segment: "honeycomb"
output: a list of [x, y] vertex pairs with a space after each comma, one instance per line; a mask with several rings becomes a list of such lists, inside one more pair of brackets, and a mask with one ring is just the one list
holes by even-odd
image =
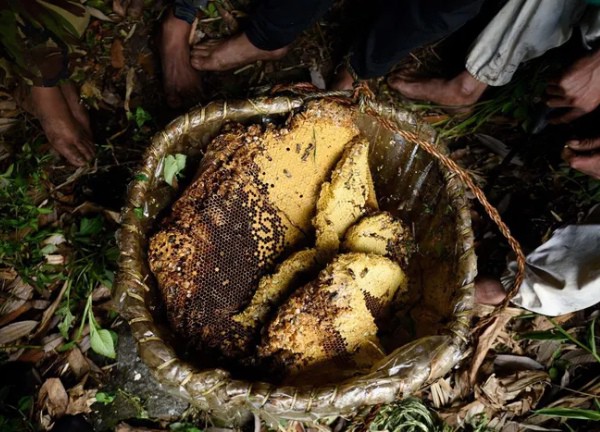
[[350, 142], [332, 174], [330, 182], [323, 183], [318, 199], [316, 216], [313, 221], [316, 231], [316, 247], [321, 253], [322, 259], [327, 261], [338, 251], [341, 239], [349, 227], [368, 211], [377, 210], [377, 203], [368, 162], [369, 142], [363, 137], [358, 137]]
[[345, 251], [372, 253], [388, 257], [406, 266], [409, 257], [413, 251], [414, 245], [411, 234], [400, 221], [387, 212], [378, 212], [366, 216], [346, 231], [340, 248]]
[[249, 354], [256, 328], [234, 319], [250, 302], [261, 277], [271, 272], [277, 261], [302, 247], [314, 233], [311, 222], [315, 212], [315, 204], [320, 188], [339, 159], [347, 142], [359, 133], [349, 111], [331, 102], [321, 101], [309, 104], [304, 112], [294, 116], [287, 127], [278, 129], [272, 127], [263, 132], [259, 125], [246, 128], [235, 126], [211, 142], [203, 159], [196, 179], [175, 203], [171, 213], [161, 222], [159, 230], [150, 239], [148, 255], [149, 265], [155, 276], [165, 304], [169, 323], [178, 335], [198, 349], [213, 348], [227, 358], [239, 358]]
[[406, 289], [406, 276], [397, 263], [378, 255], [359, 253], [339, 254], [318, 276], [315, 280], [300, 288], [279, 308], [275, 317], [268, 327], [258, 350], [258, 356], [269, 360], [275, 369], [292, 381], [300, 374], [303, 378], [315, 379], [331, 375], [339, 377], [339, 369], [356, 371], [367, 369], [383, 356], [377, 333], [376, 317], [368, 307], [369, 298], [376, 299], [383, 305], [388, 304], [398, 289]]
[[287, 377], [288, 381], [307, 378], [325, 380], [370, 368], [383, 354], [378, 335], [378, 323], [387, 312], [396, 293], [406, 290], [407, 280], [402, 268], [411, 252], [411, 238], [404, 226], [389, 213], [379, 211], [369, 164], [369, 141], [360, 135], [349, 110], [332, 102], [311, 102], [303, 112], [295, 115], [282, 127], [229, 125], [210, 143], [194, 180], [175, 203], [150, 240], [148, 258], [164, 301], [169, 322], [177, 334], [195, 349], [216, 353], [218, 359], [231, 360], [247, 365], [256, 364]]

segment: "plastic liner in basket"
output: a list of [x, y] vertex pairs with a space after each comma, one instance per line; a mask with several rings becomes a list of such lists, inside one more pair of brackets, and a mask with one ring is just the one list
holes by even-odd
[[[140, 356], [163, 386], [225, 423], [239, 423], [252, 411], [269, 420], [290, 419], [308, 421], [334, 415], [349, 415], [360, 406], [379, 404], [401, 399], [448, 372], [463, 356], [468, 336], [473, 299], [473, 280], [477, 271], [470, 217], [462, 183], [433, 158], [385, 126], [390, 122], [431, 142], [435, 140], [432, 129], [418, 123], [406, 112], [372, 102], [350, 106], [355, 123], [371, 143], [369, 161], [381, 207], [410, 223], [418, 248], [409, 265], [408, 274], [411, 282], [404, 308], [395, 314], [401, 318], [386, 345], [396, 348], [367, 374], [351, 378], [334, 385], [281, 386], [238, 379], [225, 369], [203, 368], [178, 357], [172, 333], [156, 312], [160, 304], [158, 290], [147, 264], [148, 235], [157, 219], [158, 214], [175, 200], [179, 192], [165, 183], [162, 175], [165, 156], [180, 153], [187, 154], [190, 161], [198, 160], [206, 146], [228, 121], [250, 124], [285, 115], [304, 106], [306, 98], [276, 97], [234, 102], [216, 102], [197, 109], [175, 120], [155, 136], [144, 157], [142, 166], [131, 184], [119, 234], [120, 266], [114, 294], [122, 315], [127, 319], [138, 345]], [[436, 144], [445, 152], [444, 144]]]

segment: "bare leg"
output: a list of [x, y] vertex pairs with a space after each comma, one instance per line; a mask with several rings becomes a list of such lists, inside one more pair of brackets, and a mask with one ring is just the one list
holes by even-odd
[[31, 88], [31, 111], [39, 120], [52, 147], [72, 164], [76, 166], [83, 166], [87, 162], [93, 159], [95, 152], [95, 148], [90, 136], [85, 129], [76, 119], [71, 111], [69, 105], [59, 87], [35, 87]]
[[487, 277], [478, 277], [475, 281], [475, 302], [480, 304], [493, 305], [498, 305], [505, 299], [506, 293], [500, 281]]
[[433, 79], [411, 80], [399, 74], [392, 74], [388, 79], [388, 85], [409, 99], [427, 101], [446, 106], [467, 106], [476, 103], [487, 88], [487, 84], [479, 81], [472, 76], [465, 70], [455, 77], [449, 80], [443, 79]]
[[202, 93], [201, 82], [201, 78], [198, 72], [191, 67], [190, 60], [190, 47], [188, 42], [191, 29], [190, 24], [174, 16], [170, 10], [162, 25], [159, 44], [159, 50], [161, 58], [164, 90], [166, 95], [167, 104], [173, 108], [177, 108], [183, 105], [186, 98], [196, 99], [200, 98]]
[[261, 60], [274, 60], [282, 57], [288, 52], [288, 47], [285, 47], [270, 51], [260, 49], [253, 45], [248, 38], [245, 33], [242, 33], [222, 41], [214, 41], [198, 44], [193, 48], [190, 61], [193, 68], [202, 71], [221, 71], [230, 70], [239, 67]]
[[349, 90], [353, 89], [354, 79], [348, 70], [346, 66], [341, 66], [337, 70], [331, 85], [331, 90]]

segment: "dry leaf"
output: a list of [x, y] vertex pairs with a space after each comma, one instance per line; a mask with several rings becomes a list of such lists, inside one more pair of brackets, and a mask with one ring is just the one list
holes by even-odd
[[114, 12], [121, 17], [125, 17], [129, 0], [113, 0], [113, 12]]
[[60, 379], [56, 378], [48, 378], [43, 384], [40, 389], [38, 396], [38, 406], [46, 411], [52, 418], [59, 418], [65, 414], [69, 400], [68, 395]]
[[43, 245], [52, 245], [56, 246], [66, 242], [65, 236], [63, 234], [57, 233], [58, 234], [53, 234], [49, 236], [45, 239], [42, 242]]
[[495, 357], [494, 362], [494, 367], [503, 370], [512, 372], [528, 370], [543, 370], [544, 366], [538, 362], [528, 357], [524, 356], [513, 355], [505, 354], [500, 354]]
[[505, 308], [496, 315], [482, 322], [479, 327], [484, 330], [481, 331], [477, 340], [476, 348], [469, 373], [469, 381], [473, 384], [475, 383], [477, 373], [487, 354], [501, 330], [505, 327], [512, 317], [521, 313], [522, 311], [509, 308]]
[[228, 34], [230, 35], [238, 33], [239, 28], [239, 24], [237, 20], [230, 12], [230, 11], [223, 7], [219, 2], [215, 2], [215, 4], [219, 13], [222, 18], [225, 25], [227, 29]]
[[14, 99], [8, 99], [10, 100], [6, 100], [0, 101], [0, 111], [13, 111], [17, 109], [17, 105]]
[[43, 256], [46, 260], [47, 264], [52, 265], [63, 265], [65, 262], [65, 258], [63, 255], [57, 254], [51, 254]]
[[17, 119], [7, 118], [0, 118], [0, 133], [4, 133], [11, 129], [17, 122], [18, 121]]
[[4, 290], [8, 293], [8, 297], [2, 305], [0, 305], [0, 316], [7, 315], [23, 305], [27, 300], [31, 299], [34, 290], [32, 286], [28, 284], [20, 277], [15, 277]]
[[28, 320], [10, 324], [0, 329], [0, 345], [5, 345], [15, 341], [21, 338], [31, 334], [32, 330], [38, 325], [38, 321]]
[[110, 299], [111, 297], [111, 289], [106, 286], [102, 284], [103, 285], [100, 285], [92, 291], [92, 301], [95, 303]]
[[115, 22], [110, 18], [104, 14], [104, 13], [97, 9], [89, 6], [85, 6], [89, 14], [93, 17], [98, 19], [102, 21], [113, 22]]
[[81, 383], [68, 390], [69, 399], [66, 413], [68, 415], [73, 415], [89, 413], [91, 412], [91, 405], [96, 402], [95, 396], [97, 392], [97, 389], [84, 390], [83, 385]]
[[[82, 98], [89, 102], [95, 107], [97, 108], [97, 101], [102, 99], [102, 92], [93, 82], [85, 81], [80, 90], [80, 94]], [[80, 176], [84, 171], [83, 169], [79, 169], [73, 174]], [[71, 180], [70, 177], [67, 181]]]
[[118, 69], [122, 69], [125, 65], [125, 59], [123, 43], [120, 39], [114, 39], [114, 40], [111, 46], [111, 64], [113, 68]]
[[130, 18], [134, 19], [138, 19], [142, 16], [144, 5], [144, 0], [131, 0], [131, 1], [128, 8], [127, 9], [127, 14]]
[[42, 338], [41, 343], [43, 347], [44, 352], [49, 352], [53, 351], [64, 343], [64, 339], [61, 334], [57, 333], [56, 334], [52, 334]]
[[51, 305], [46, 309], [42, 316], [42, 321], [39, 328], [36, 333], [34, 337], [39, 337], [43, 335], [47, 331], [50, 326], [51, 320], [54, 316], [56, 310], [60, 304], [65, 293], [69, 285], [68, 281], [65, 281], [58, 295]]
[[144, 73], [149, 76], [155, 76], [155, 71], [154, 54], [144, 52], [139, 54], [137, 57], [137, 63], [141, 68]]
[[595, 363], [596, 361], [595, 357], [590, 353], [582, 349], [575, 349], [564, 354], [560, 357], [562, 361], [563, 360], [568, 361], [570, 366], [575, 366], [584, 364]]
[[11, 357], [10, 361], [16, 361], [35, 364], [44, 359], [45, 355], [45, 351], [38, 349], [26, 349], [28, 350], [23, 349], [18, 352], [17, 355]]
[[0, 288], [4, 289], [5, 286], [15, 280], [18, 276], [17, 272], [12, 268], [0, 268]]
[[135, 68], [130, 67], [127, 73], [126, 80], [126, 89], [124, 105], [124, 109], [128, 112], [130, 112], [130, 105], [129, 107], [131, 95], [135, 86]]
[[13, 310], [9, 313], [1, 316], [0, 319], [0, 327], [1, 327], [10, 323], [26, 312], [32, 308], [33, 303], [30, 301], [26, 301], [17, 308]]
[[115, 432], [165, 432], [165, 430], [163, 429], [151, 429], [143, 427], [134, 427], [129, 425], [125, 423], [121, 423], [116, 426]]
[[67, 361], [71, 370], [76, 378], [78, 379], [90, 372], [90, 366], [88, 362], [81, 352], [79, 348], [75, 347], [68, 352]]
[[443, 378], [436, 381], [430, 388], [432, 401], [435, 408], [440, 408], [452, 401], [453, 395], [453, 390], [448, 381], [448, 378]]

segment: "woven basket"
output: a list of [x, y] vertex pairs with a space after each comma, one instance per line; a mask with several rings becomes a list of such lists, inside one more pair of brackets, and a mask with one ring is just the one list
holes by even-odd
[[[146, 260], [148, 233], [157, 219], [157, 214], [166, 207], [181, 193], [165, 183], [162, 174], [166, 155], [181, 153], [188, 155], [188, 166], [199, 160], [205, 147], [219, 132], [225, 122], [232, 121], [248, 124], [271, 118], [284, 117], [305, 105], [308, 97], [275, 97], [233, 102], [216, 102], [194, 110], [170, 123], [165, 130], [156, 135], [130, 188], [119, 234], [120, 268], [116, 283], [115, 298], [122, 314], [128, 321], [138, 345], [140, 356], [161, 384], [224, 423], [239, 423], [252, 412], [268, 420], [290, 419], [309, 421], [328, 416], [349, 415], [361, 406], [385, 403], [400, 399], [447, 373], [463, 356], [469, 334], [476, 266], [470, 217], [462, 183], [428, 154], [389, 129], [390, 123], [434, 144], [432, 128], [417, 123], [409, 113], [366, 100], [360, 106], [351, 104], [356, 123], [371, 142], [370, 163], [381, 208], [396, 214], [411, 225], [419, 249], [412, 259], [408, 271], [411, 285], [405, 309], [396, 312], [400, 319], [388, 345], [396, 348], [367, 374], [334, 385], [292, 387], [236, 379], [227, 370], [203, 368], [182, 360], [176, 353], [174, 339], [166, 323], [156, 312], [161, 307], [158, 291]], [[445, 145], [437, 143], [435, 147], [446, 153]]]

